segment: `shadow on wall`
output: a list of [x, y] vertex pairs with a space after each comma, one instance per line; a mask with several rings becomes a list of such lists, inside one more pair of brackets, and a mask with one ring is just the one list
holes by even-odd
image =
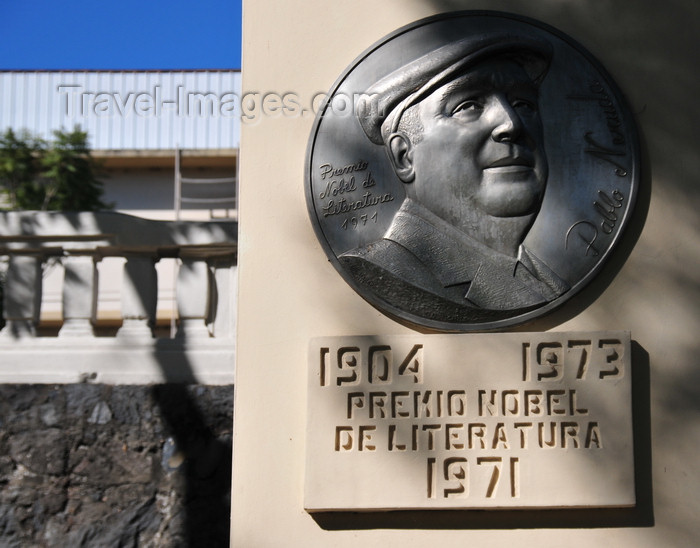
[[[159, 409], [166, 430], [171, 436], [163, 447], [162, 462], [164, 469], [179, 470], [184, 489], [182, 505], [183, 516], [181, 533], [185, 546], [193, 548], [204, 546], [213, 547], [228, 547], [230, 540], [232, 437], [217, 436], [211, 426], [212, 421], [225, 421], [232, 430], [232, 424], [227, 413], [212, 407], [206, 411], [220, 415], [205, 418], [203, 411], [197, 404], [192, 392], [204, 394], [208, 389], [204, 386], [190, 386], [198, 383], [191, 366], [184, 355], [184, 363], [178, 368], [177, 379], [172, 378], [169, 364], [164, 361], [164, 354], [156, 351], [154, 353], [167, 384], [157, 385], [152, 388], [152, 396]], [[222, 402], [232, 411], [233, 399]], [[165, 341], [156, 340], [154, 351]]]
[[[174, 441], [163, 448], [163, 466], [178, 468], [185, 483], [183, 510], [185, 514], [183, 535], [189, 547], [209, 546], [222, 547], [229, 545], [231, 501], [230, 497], [232, 450], [231, 444], [218, 439], [202, 416], [202, 412], [192, 399], [190, 391], [183, 383], [153, 386], [152, 394], [161, 411], [163, 419]], [[204, 386], [194, 390], [207, 390]]]

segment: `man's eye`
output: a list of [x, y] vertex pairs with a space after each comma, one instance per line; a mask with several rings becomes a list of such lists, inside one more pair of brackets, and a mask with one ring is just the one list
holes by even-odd
[[513, 108], [519, 111], [527, 113], [533, 113], [537, 111], [537, 105], [531, 101], [523, 99], [514, 99], [511, 104]]
[[470, 99], [462, 102], [457, 105], [452, 111], [453, 115], [460, 113], [466, 113], [468, 114], [473, 113], [477, 113], [483, 110], [483, 106], [480, 101], [474, 99]]

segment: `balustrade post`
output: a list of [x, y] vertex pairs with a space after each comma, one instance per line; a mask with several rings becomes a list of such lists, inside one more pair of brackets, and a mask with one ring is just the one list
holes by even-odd
[[123, 279], [121, 301], [123, 324], [117, 333], [117, 337], [146, 338], [152, 338], [154, 334], [157, 300], [157, 273], [155, 267], [158, 258], [152, 253], [125, 253], [126, 260]]
[[205, 258], [195, 253], [184, 251], [180, 254], [182, 262], [179, 268], [176, 285], [176, 300], [178, 308], [179, 324], [176, 337], [199, 338], [206, 338], [211, 336], [207, 326], [211, 309], [213, 281], [211, 271]]
[[2, 337], [36, 337], [36, 327], [39, 321], [42, 295], [42, 266], [43, 256], [39, 253], [11, 254], [4, 287], [3, 315], [6, 323], [1, 333]]
[[215, 292], [211, 292], [216, 296], [211, 306], [211, 315], [213, 315], [213, 322], [211, 323], [212, 335], [217, 338], [234, 338], [236, 326], [237, 268], [235, 255], [231, 253], [210, 260], [214, 275]]
[[63, 325], [59, 333], [59, 337], [87, 337], [94, 336], [94, 324], [96, 319], [98, 276], [95, 258], [91, 255], [68, 255], [63, 258], [64, 272], [64, 279], [62, 295], [63, 311]]

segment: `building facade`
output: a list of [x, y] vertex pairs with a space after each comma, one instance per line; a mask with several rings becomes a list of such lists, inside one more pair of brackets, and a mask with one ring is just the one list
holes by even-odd
[[[11, 128], [18, 133], [25, 130], [42, 139], [51, 140], [54, 130], [70, 131], [76, 127], [87, 132], [89, 145], [101, 167], [99, 177], [105, 186], [103, 200], [118, 212], [152, 220], [188, 220], [199, 221], [236, 219], [237, 169], [241, 113], [241, 71], [227, 70], [195, 71], [0, 71], [0, 131]], [[102, 324], [113, 325], [121, 320], [119, 291], [122, 261], [107, 259], [99, 262], [100, 278], [98, 318]], [[60, 327], [62, 270], [51, 261], [45, 269], [42, 310], [42, 325], [50, 330]], [[164, 326], [172, 322], [176, 310], [174, 293], [175, 261], [165, 258], [158, 261], [158, 321]]]

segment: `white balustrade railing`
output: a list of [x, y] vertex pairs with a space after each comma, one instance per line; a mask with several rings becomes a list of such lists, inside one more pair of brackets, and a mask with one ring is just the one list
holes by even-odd
[[[7, 265], [3, 285], [3, 316], [6, 324], [0, 333], [0, 382], [68, 382], [85, 381], [123, 383], [182, 381], [220, 384], [233, 383], [237, 238], [237, 223], [229, 221], [211, 222], [177, 222], [153, 221], [113, 212], [1, 212], [0, 217], [0, 256], [6, 257]], [[95, 331], [99, 290], [98, 265], [104, 258], [119, 257], [124, 259], [121, 293], [121, 326], [114, 337], [97, 336]], [[178, 321], [177, 330], [172, 338], [154, 338], [158, 292], [157, 262], [162, 258], [179, 259], [175, 293]], [[57, 337], [40, 337], [37, 330], [41, 315], [43, 267], [48, 261], [62, 262], [64, 275], [62, 287], [62, 325]]]

